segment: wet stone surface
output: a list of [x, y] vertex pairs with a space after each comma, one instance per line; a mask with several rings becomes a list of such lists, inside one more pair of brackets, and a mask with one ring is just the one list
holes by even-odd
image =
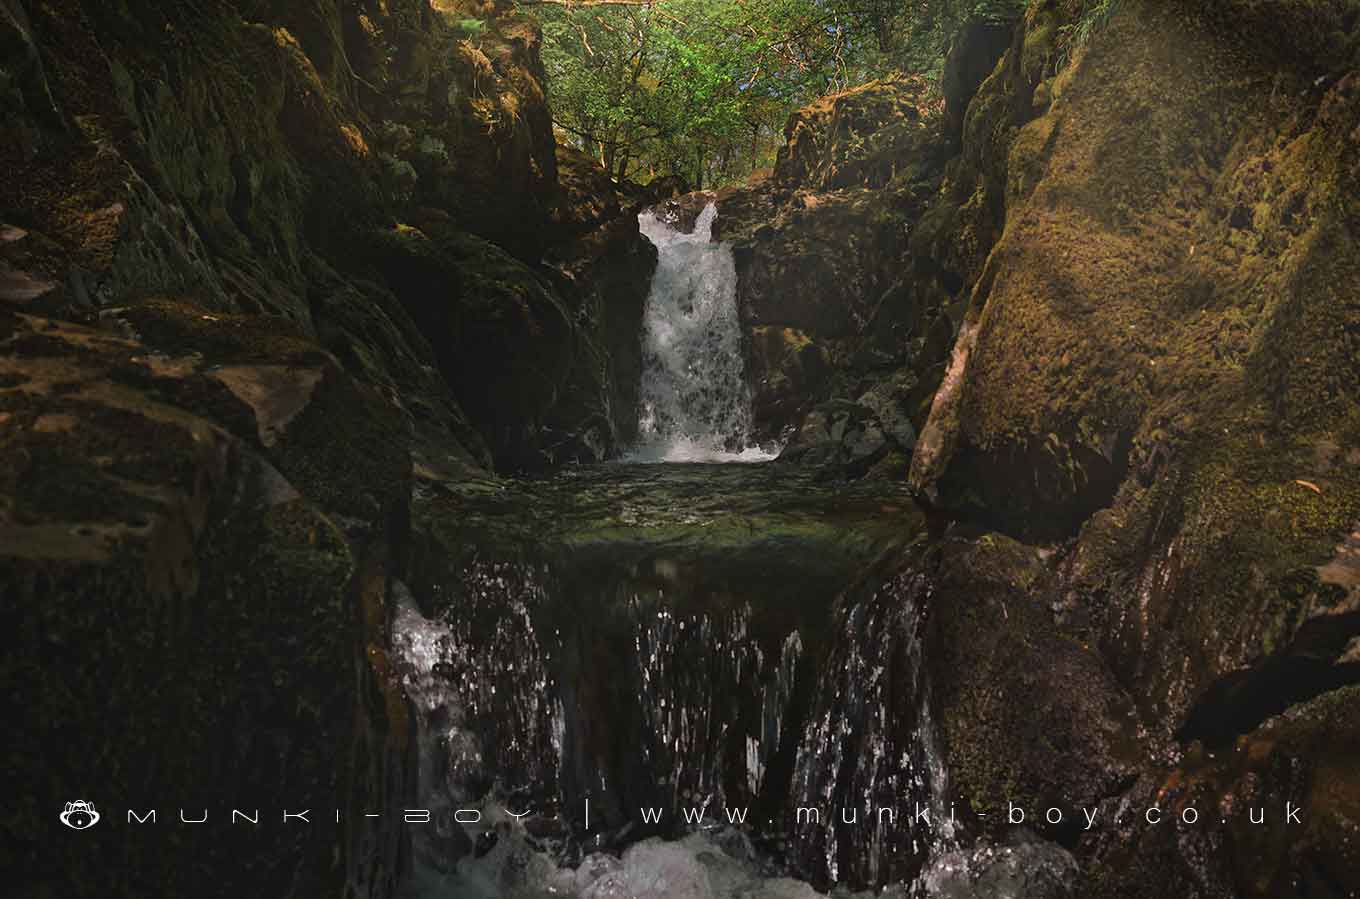
[[[701, 807], [709, 821], [724, 820], [728, 809], [748, 809], [753, 832], [775, 840], [800, 839], [791, 829], [795, 780], [807, 774], [805, 734], [838, 630], [836, 608], [877, 585], [861, 583], [875, 559], [899, 551], [924, 533], [923, 517], [903, 489], [881, 483], [835, 484], [783, 465], [603, 465], [566, 471], [553, 478], [431, 488], [416, 505], [417, 552], [410, 589], [419, 611], [406, 625], [431, 651], [412, 671], [406, 687], [426, 695], [423, 752], [434, 760], [426, 788], [445, 805], [499, 796], [532, 811], [532, 829], [557, 834], [579, 852], [626, 845], [648, 835], [674, 836], [686, 830], [680, 809]], [[640, 820], [642, 807], [663, 809], [660, 820]]]

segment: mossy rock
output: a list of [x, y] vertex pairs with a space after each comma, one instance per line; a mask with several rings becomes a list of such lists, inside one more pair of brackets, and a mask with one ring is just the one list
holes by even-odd
[[930, 116], [929, 88], [924, 80], [896, 76], [874, 81], [824, 97], [793, 113], [785, 126], [785, 144], [779, 148], [774, 171], [775, 180], [788, 187], [801, 187], [811, 190], [832, 190], [849, 187], [880, 187], [890, 182], [897, 173], [897, 166], [914, 155], [924, 141], [921, 137]]
[[969, 540], [947, 540], [927, 556], [934, 587], [925, 650], [950, 781], [960, 806], [983, 815], [974, 824], [986, 832], [1000, 834], [1005, 830], [1007, 801], [1027, 810], [1027, 819], [1054, 838], [1071, 844], [1072, 831], [1046, 825], [1039, 816], [1051, 806], [1062, 809], [1069, 828], [1079, 812], [1120, 791], [1147, 760], [1132, 701], [1117, 684], [1095, 648], [1059, 628], [1044, 600], [1053, 576], [1036, 551], [996, 533]]
[[524, 453], [536, 445], [534, 430], [558, 399], [573, 363], [577, 335], [572, 313], [549, 282], [498, 247], [472, 235], [446, 230], [433, 237], [406, 225], [373, 233], [364, 252], [431, 343], [442, 372], [471, 421], [477, 426], [499, 464], [513, 467], [531, 461]]
[[[263, 450], [293, 484], [325, 509], [358, 521], [381, 521], [408, 500], [410, 485], [410, 424], [392, 403], [371, 386], [356, 381], [340, 369], [335, 359], [286, 319], [207, 312], [175, 300], [161, 299], [106, 312], [105, 322], [117, 322], [169, 358], [161, 365], [204, 376], [173, 387], [175, 399], [217, 416], [239, 436]], [[202, 379], [226, 389], [227, 396], [196, 387]]]

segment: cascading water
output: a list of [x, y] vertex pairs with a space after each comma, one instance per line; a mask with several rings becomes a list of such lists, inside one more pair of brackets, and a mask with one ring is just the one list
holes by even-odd
[[[457, 611], [425, 617], [405, 584], [394, 582], [395, 612], [392, 625], [392, 646], [404, 689], [415, 711], [419, 769], [417, 806], [430, 812], [430, 821], [411, 830], [415, 872], [406, 894], [415, 897], [460, 895], [492, 898], [503, 894], [497, 884], [479, 884], [476, 871], [469, 871], [467, 854], [478, 834], [491, 827], [507, 830], [508, 807], [532, 810], [541, 817], [550, 812], [561, 747], [562, 714], [546, 664], [550, 654], [533, 628], [532, 611], [545, 595], [537, 569], [527, 566], [473, 561], [461, 571], [453, 589]], [[469, 823], [466, 811], [477, 809], [481, 820]]]
[[803, 825], [794, 832], [795, 852], [803, 869], [822, 872], [833, 881], [860, 881], [870, 885], [898, 881], [914, 872], [931, 857], [955, 848], [954, 810], [949, 806], [947, 775], [936, 743], [925, 676], [921, 628], [930, 589], [928, 579], [910, 570], [889, 578], [869, 597], [845, 604], [840, 610], [838, 631], [803, 739], [793, 782], [793, 793], [804, 801], [841, 809], [830, 827]]
[[[948, 785], [932, 728], [922, 642], [932, 583], [917, 567], [880, 576], [879, 559], [895, 560], [921, 525], [904, 490], [885, 483], [827, 485], [776, 465], [611, 465], [577, 470], [491, 492], [469, 484], [440, 520], [455, 554], [417, 552], [406, 588], [394, 583], [393, 656], [415, 716], [421, 766], [419, 798], [434, 820], [410, 830], [415, 870], [407, 885], [409, 897], [715, 899], [817, 896], [810, 883], [843, 891], [894, 885], [898, 896], [926, 865], [919, 896], [956, 896], [951, 885], [1015, 860], [996, 849], [996, 860], [958, 852], [947, 818]], [[803, 805], [821, 810], [816, 822], [797, 816]], [[917, 820], [919, 807], [929, 807], [929, 824]]]
[[650, 211], [639, 215], [640, 230], [658, 248], [658, 262], [645, 307], [643, 337], [644, 365], [640, 393], [639, 443], [631, 455], [631, 461], [678, 462], [766, 461], [776, 455], [752, 442], [751, 394], [745, 379], [736, 298], [736, 269], [730, 245], [710, 240], [717, 207], [711, 203], [700, 214], [691, 233], [682, 232]]

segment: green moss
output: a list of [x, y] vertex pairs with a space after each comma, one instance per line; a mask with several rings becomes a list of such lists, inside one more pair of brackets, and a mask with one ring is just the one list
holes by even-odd
[[392, 405], [372, 390], [332, 370], [316, 388], [305, 410], [289, 424], [281, 440], [268, 452], [272, 460], [297, 488], [327, 511], [369, 522], [383, 521], [392, 510], [407, 502], [411, 485], [410, 436], [406, 422]]

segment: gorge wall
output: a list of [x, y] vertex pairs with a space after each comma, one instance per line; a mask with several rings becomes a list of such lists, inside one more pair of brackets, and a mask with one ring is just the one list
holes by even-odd
[[[1216, 822], [1195, 834], [1123, 824], [1088, 834], [1041, 827], [1084, 862], [1084, 895], [1340, 896], [1357, 889], [1355, 849], [1346, 840], [1360, 813], [1354, 773], [1338, 774], [1339, 754], [1359, 747], [1360, 599], [1355, 546], [1360, 507], [1358, 198], [1360, 194], [1360, 19], [1354, 4], [1150, 4], [1112, 3], [1081, 47], [1068, 38], [1084, 11], [1075, 4], [1033, 3], [1012, 29], [978, 24], [959, 34], [946, 72], [944, 110], [923, 109], [918, 87], [889, 80], [828, 98], [791, 118], [775, 172], [767, 181], [717, 195], [722, 235], [735, 243], [760, 426], [794, 435], [791, 456], [845, 474], [907, 479], [944, 529], [935, 550], [912, 563], [938, 579], [928, 652], [952, 787], [978, 814], [967, 827], [1001, 837], [997, 811], [978, 797], [1022, 796], [1035, 806], [1086, 801], [1110, 812], [1153, 805], [1210, 809]], [[1270, 797], [1309, 807], [1312, 825], [1256, 831], [1228, 819], [1228, 808]]]
[[[656, 255], [636, 227], [644, 194], [615, 186], [588, 158], [554, 145], [534, 27], [499, 2], [126, 3], [8, 0], [0, 5], [0, 347], [0, 578], [6, 648], [0, 676], [17, 702], [4, 771], [15, 814], [5, 817], [3, 863], [23, 895], [173, 894], [202, 888], [256, 895], [390, 895], [410, 862], [406, 832], [395, 820], [362, 818], [369, 808], [399, 809], [415, 796], [412, 717], [389, 659], [390, 579], [401, 575], [410, 546], [416, 485], [607, 456], [635, 430], [641, 308]], [[52, 815], [77, 785], [104, 798], [106, 816], [157, 805], [163, 823], [142, 843], [98, 835], [75, 847]], [[286, 800], [326, 807], [321, 825], [262, 836], [178, 824], [179, 804], [220, 817]]]

